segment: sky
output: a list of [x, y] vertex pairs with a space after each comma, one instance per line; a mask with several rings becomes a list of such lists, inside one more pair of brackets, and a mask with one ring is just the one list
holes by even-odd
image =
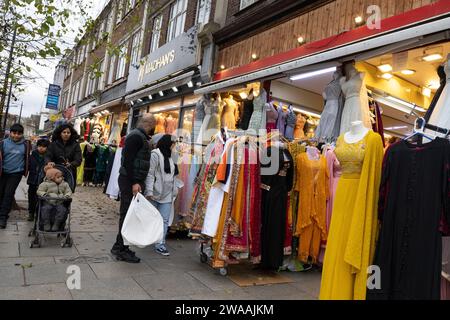
[[[11, 103], [9, 112], [13, 114], [20, 114], [20, 106], [23, 101], [22, 116], [28, 117], [32, 114], [37, 114], [41, 112], [41, 108], [45, 105], [45, 96], [47, 92], [49, 84], [53, 82], [55, 67], [58, 64], [59, 58], [47, 63], [48, 67], [42, 67], [31, 61], [29, 65], [35, 72], [42, 76], [43, 79], [38, 80], [28, 83], [25, 87], [25, 91], [20, 93], [14, 93], [17, 97], [18, 101], [11, 100]], [[109, 0], [82, 0], [87, 4], [93, 3], [94, 8], [92, 14], [95, 18], [100, 12], [108, 1]], [[81, 27], [81, 19], [74, 22], [74, 23]], [[75, 35], [69, 36], [72, 41]]]

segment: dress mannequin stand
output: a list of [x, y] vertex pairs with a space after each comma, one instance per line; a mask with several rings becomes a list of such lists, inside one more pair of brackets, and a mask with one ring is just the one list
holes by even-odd
[[355, 121], [351, 123], [351, 127], [349, 131], [344, 134], [344, 139], [346, 143], [352, 144], [361, 141], [366, 135], [369, 131], [369, 129], [364, 126], [362, 121]]

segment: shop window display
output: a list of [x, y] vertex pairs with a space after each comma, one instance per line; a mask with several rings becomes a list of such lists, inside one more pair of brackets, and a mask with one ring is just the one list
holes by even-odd
[[156, 113], [155, 116], [157, 124], [156, 123], [155, 133], [159, 133], [174, 134], [178, 127], [179, 119], [179, 111], [166, 111], [168, 112], [164, 112]]

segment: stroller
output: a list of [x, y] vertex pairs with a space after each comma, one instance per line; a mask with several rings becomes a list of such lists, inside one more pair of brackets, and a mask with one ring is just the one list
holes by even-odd
[[[42, 242], [42, 235], [52, 234], [57, 235], [58, 238], [62, 236], [65, 237], [61, 241], [61, 247], [72, 247], [73, 243], [73, 239], [70, 236], [70, 225], [71, 211], [70, 211], [72, 199], [68, 199], [64, 201], [64, 205], [67, 209], [68, 216], [66, 220], [61, 227], [62, 231], [44, 231], [43, 225], [41, 221], [41, 209], [44, 201], [51, 200], [56, 200], [55, 198], [47, 197], [40, 197], [39, 195], [37, 205], [35, 211], [34, 227], [29, 233], [29, 237], [34, 237], [34, 239], [30, 241], [30, 248], [39, 247], [40, 249]], [[64, 179], [69, 185], [73, 193], [74, 192], [75, 186], [75, 181], [71, 171], [64, 166], [60, 165], [55, 165], [55, 169], [59, 170], [63, 173]], [[45, 172], [42, 170], [39, 175], [39, 184], [43, 181], [45, 177]]]

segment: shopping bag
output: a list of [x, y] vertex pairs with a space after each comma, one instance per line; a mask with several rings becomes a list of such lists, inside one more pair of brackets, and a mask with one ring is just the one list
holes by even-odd
[[138, 247], [143, 248], [152, 244], [157, 243], [162, 241], [164, 232], [164, 225], [162, 217], [158, 210], [139, 192], [137, 195], [133, 197], [122, 227], [121, 232], [125, 245], [134, 245]]

